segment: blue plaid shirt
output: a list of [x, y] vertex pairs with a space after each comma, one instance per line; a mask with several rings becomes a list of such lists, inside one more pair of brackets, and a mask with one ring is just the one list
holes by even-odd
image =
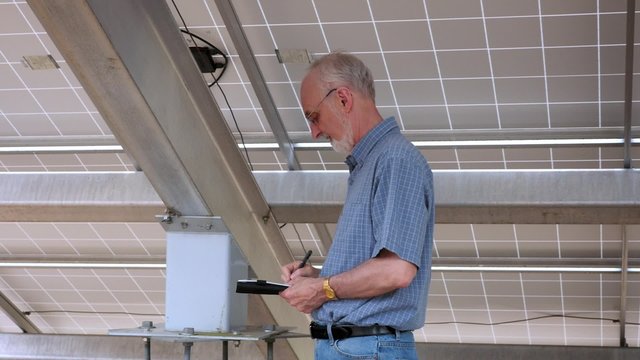
[[409, 286], [374, 298], [364, 299], [343, 299], [327, 302], [313, 313], [314, 320], [322, 324], [332, 323], [365, 326], [376, 324], [394, 327], [399, 330], [414, 330], [423, 326], [426, 313], [427, 295], [431, 277], [431, 259], [434, 223], [434, 197], [432, 172], [424, 157], [400, 132], [394, 118], [388, 118], [367, 133], [356, 145], [346, 162], [349, 166], [350, 172], [347, 195], [332, 244], [321, 272], [322, 277], [332, 276], [349, 270], [378, 255], [382, 249], [386, 249], [418, 267], [417, 275]]

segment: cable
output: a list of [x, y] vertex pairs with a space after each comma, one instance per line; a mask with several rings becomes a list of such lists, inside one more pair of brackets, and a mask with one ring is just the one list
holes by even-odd
[[241, 132], [233, 111], [230, 105], [226, 95], [219, 84], [216, 81], [216, 84], [220, 91], [231, 114], [233, 121], [240, 136], [240, 137], [247, 160], [251, 170], [253, 171], [254, 169], [251, 161], [249, 155], [244, 139], [242, 132]]
[[[509, 324], [517, 323], [526, 322], [548, 318], [569, 318], [587, 320], [610, 321], [614, 323], [620, 323], [619, 319], [610, 318], [590, 317], [573, 315], [553, 314], [521, 319], [490, 323], [469, 322], [461, 321], [437, 322], [427, 322], [423, 325], [434, 325], [457, 324], [475, 325], [482, 326], [493, 326]], [[632, 325], [640, 325], [640, 323], [632, 323], [628, 322], [625, 324]]]
[[242, 132], [240, 129], [232, 108], [230, 105], [226, 95], [222, 89], [218, 82], [219, 80], [225, 72], [228, 65], [228, 57], [220, 50], [215, 46], [206, 40], [190, 31], [177, 5], [174, 0], [171, 0], [174, 7], [185, 29], [179, 29], [184, 33], [189, 35], [195, 46], [197, 47], [196, 38], [203, 42], [213, 49], [218, 54], [222, 55], [224, 59], [224, 63], [220, 74], [216, 77], [213, 72], [210, 73], [214, 80], [213, 82], [207, 85], [210, 89], [213, 85], [217, 85], [221, 93], [230, 112], [237, 131], [238, 131], [247, 161], [251, 170], [254, 170], [244, 139]]
[[304, 245], [303, 241], [301, 239], [300, 233], [299, 233], [295, 224], [292, 224], [293, 227], [295, 232], [297, 235], [299, 241], [304, 253], [308, 252], [307, 251], [306, 247]]
[[142, 313], [128, 312], [106, 311], [92, 311], [70, 310], [33, 310], [29, 311], [24, 311], [23, 314], [28, 316], [32, 314], [53, 313], [66, 313], [89, 314], [108, 314], [125, 315], [148, 316], [165, 316], [165, 314]]

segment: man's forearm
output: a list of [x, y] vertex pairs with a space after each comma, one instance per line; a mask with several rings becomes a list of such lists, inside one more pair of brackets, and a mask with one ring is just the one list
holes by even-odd
[[351, 298], [369, 298], [382, 295], [397, 289], [407, 287], [411, 282], [415, 276], [417, 269], [415, 265], [400, 258], [395, 254], [384, 249], [378, 256], [369, 260], [355, 268], [346, 272], [330, 277], [330, 281], [329, 285], [333, 288], [338, 298], [348, 299]]

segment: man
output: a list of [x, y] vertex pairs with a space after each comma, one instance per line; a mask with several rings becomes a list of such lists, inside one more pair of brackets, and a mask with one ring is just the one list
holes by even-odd
[[424, 325], [428, 288], [431, 276], [431, 256], [434, 219], [433, 179], [430, 167], [419, 151], [401, 135], [394, 118], [383, 119], [376, 108], [374, 84], [370, 70], [356, 57], [342, 53], [332, 53], [315, 61], [301, 84], [301, 102], [314, 138], [327, 137], [336, 151], [349, 154], [346, 161], [350, 170], [347, 195], [332, 244], [321, 271], [308, 265], [298, 270], [299, 261], [282, 266], [282, 278], [291, 285], [280, 296], [301, 312], [312, 313], [311, 336], [316, 340], [315, 359], [339, 359], [356, 357], [360, 359], [417, 359], [412, 331]]

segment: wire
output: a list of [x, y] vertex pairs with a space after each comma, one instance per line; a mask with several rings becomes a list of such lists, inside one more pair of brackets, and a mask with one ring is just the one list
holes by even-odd
[[233, 121], [238, 132], [240, 136], [241, 141], [243, 145], [244, 153], [245, 151], [246, 158], [251, 170], [253, 171], [254, 169], [251, 161], [249, 155], [244, 139], [242, 132], [241, 132], [237, 121], [232, 108], [230, 105], [226, 95], [219, 84], [216, 81], [216, 84], [220, 91], [231, 114]]
[[[515, 320], [498, 322], [490, 323], [470, 322], [460, 321], [438, 322], [427, 322], [423, 325], [434, 325], [457, 324], [475, 325], [482, 326], [493, 326], [509, 324], [517, 323], [526, 322], [548, 318], [567, 318], [587, 320], [610, 321], [614, 323], [618, 323], [621, 321], [618, 319], [610, 318], [590, 317], [573, 315], [555, 314], [548, 315], [544, 315], [536, 317], [520, 319]], [[625, 324], [632, 325], [640, 325], [640, 323], [634, 323], [628, 322]]]
[[295, 232], [297, 235], [299, 241], [304, 253], [308, 252], [307, 251], [306, 247], [304, 245], [303, 240], [302, 242], [300, 234], [295, 224], [292, 224], [293, 227]]
[[219, 80], [225, 72], [228, 65], [228, 57], [220, 50], [215, 46], [206, 40], [190, 31], [177, 5], [174, 0], [171, 1], [185, 29], [179, 29], [184, 33], [189, 35], [195, 46], [197, 47], [196, 38], [208, 45], [218, 54], [222, 55], [224, 59], [224, 63], [220, 74], [216, 77], [212, 71], [211, 75], [215, 81], [207, 85], [210, 89], [213, 85], [217, 85], [221, 93], [230, 112], [237, 131], [238, 131], [243, 147], [246, 158], [250, 168], [253, 172], [254, 168], [249, 156], [242, 132], [240, 129], [234, 113], [225, 93], [218, 82]]
[[165, 314], [142, 313], [130, 312], [105, 311], [93, 311], [71, 310], [33, 310], [29, 311], [24, 311], [23, 314], [28, 316], [32, 314], [53, 313], [66, 313], [89, 314], [108, 314], [125, 315], [148, 316], [165, 316]]

